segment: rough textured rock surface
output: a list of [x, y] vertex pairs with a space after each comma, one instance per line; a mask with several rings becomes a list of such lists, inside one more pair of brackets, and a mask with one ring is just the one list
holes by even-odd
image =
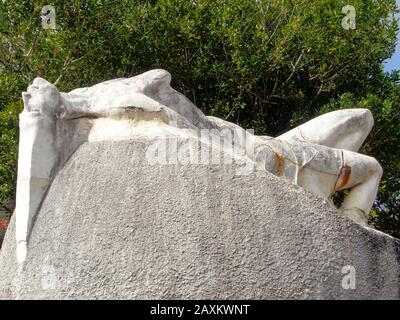
[[[12, 220], [0, 253], [0, 298], [71, 299], [81, 298], [186, 299], [308, 299], [371, 299], [400, 298], [400, 241], [374, 230], [362, 227], [343, 217], [321, 199], [292, 184], [265, 172], [246, 176], [235, 176], [234, 165], [149, 165], [144, 157], [148, 141], [124, 141], [94, 142], [82, 144], [54, 179], [35, 221], [28, 245], [28, 254], [23, 269], [17, 267], [15, 253], [15, 221]], [[341, 268], [346, 265], [353, 265], [356, 271], [356, 290], [343, 290]]]

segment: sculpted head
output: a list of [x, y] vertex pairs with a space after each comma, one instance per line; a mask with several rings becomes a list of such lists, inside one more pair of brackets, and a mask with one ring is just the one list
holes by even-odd
[[25, 111], [30, 112], [38, 112], [50, 115], [54, 115], [58, 112], [60, 103], [60, 94], [57, 88], [52, 84], [43, 78], [37, 77], [29, 87], [28, 86], [27, 92], [22, 92], [22, 99], [23, 97]]

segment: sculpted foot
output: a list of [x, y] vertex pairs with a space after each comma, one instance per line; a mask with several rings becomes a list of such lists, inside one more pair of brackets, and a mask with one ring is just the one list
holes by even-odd
[[355, 222], [363, 226], [367, 226], [368, 224], [368, 220], [369, 212], [368, 214], [362, 210], [358, 208], [342, 208], [340, 209], [343, 215], [349, 218]]

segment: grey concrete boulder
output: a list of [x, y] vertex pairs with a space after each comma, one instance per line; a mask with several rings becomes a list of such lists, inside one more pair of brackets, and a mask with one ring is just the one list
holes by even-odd
[[322, 199], [290, 183], [267, 172], [258, 172], [248, 175], [237, 175], [235, 165], [151, 164], [144, 157], [150, 142], [144, 139], [83, 143], [55, 176], [34, 222], [28, 245], [27, 256], [23, 266], [18, 266], [16, 259], [15, 219], [12, 220], [0, 253], [0, 298], [7, 299], [87, 299], [356, 299], [400, 299], [400, 241], [372, 229], [361, 226], [342, 216]]

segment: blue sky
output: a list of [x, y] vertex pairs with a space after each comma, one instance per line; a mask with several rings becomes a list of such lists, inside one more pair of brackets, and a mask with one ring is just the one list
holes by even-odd
[[[398, 41], [395, 54], [389, 60], [385, 62], [384, 67], [385, 65], [385, 71], [390, 71], [396, 69], [400, 69], [400, 33], [399, 31], [398, 37]], [[400, 0], [397, 0], [397, 4], [400, 9]]]

